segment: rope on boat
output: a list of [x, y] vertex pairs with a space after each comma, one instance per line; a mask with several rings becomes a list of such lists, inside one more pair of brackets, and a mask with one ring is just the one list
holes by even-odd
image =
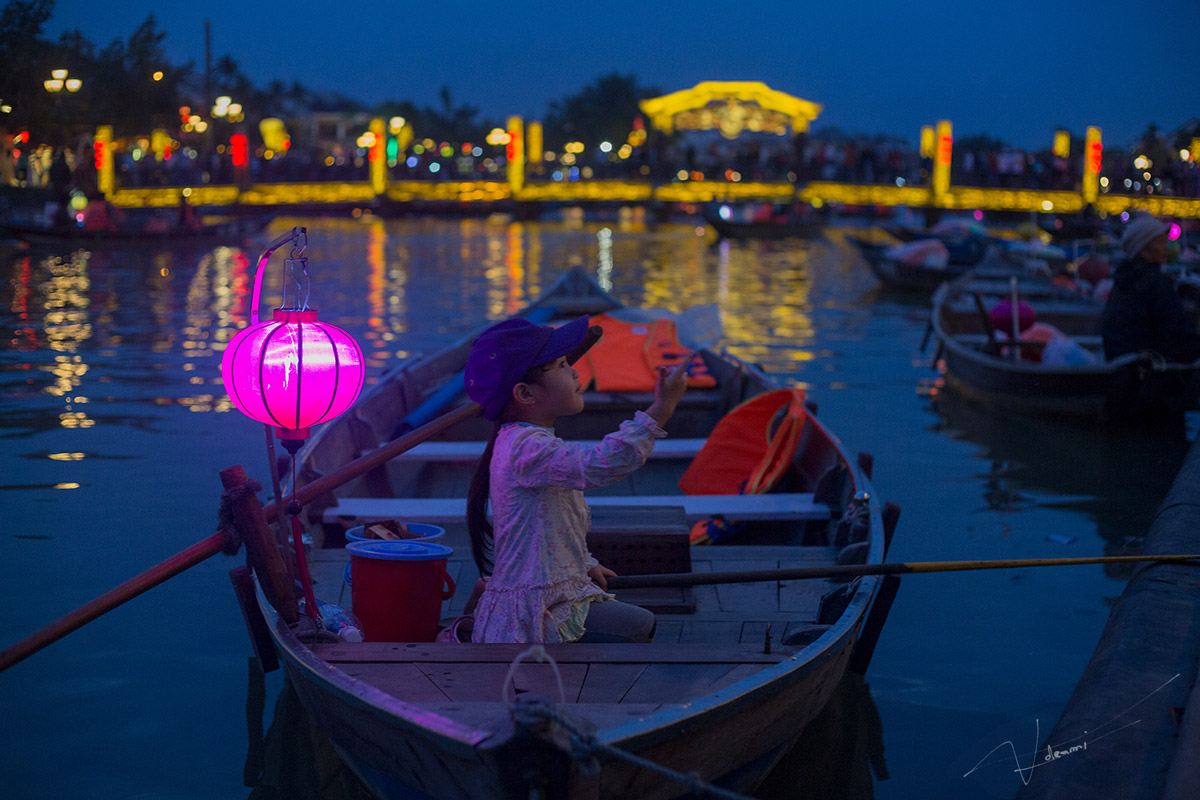
[[[509, 706], [515, 724], [534, 731], [544, 727], [544, 723], [554, 723], [560, 731], [540, 731], [542, 735], [564, 751], [578, 763], [580, 773], [586, 776], [598, 774], [600, 767], [596, 756], [601, 755], [625, 761], [662, 777], [682, 783], [698, 796], [716, 797], [725, 800], [754, 800], [748, 796], [705, 782], [697, 772], [683, 773], [641, 757], [602, 741], [588, 729], [590, 723], [572, 717], [558, 706], [539, 700], [510, 698], [509, 688], [517, 668], [527, 657], [550, 666], [556, 678], [561, 705], [565, 705], [564, 687], [558, 665], [539, 643], [518, 654], [511, 664], [502, 689], [503, 699]], [[567, 737], [553, 735], [566, 732]]]
[[[536, 644], [517, 655], [511, 663], [502, 685], [502, 701], [512, 707], [515, 700], [515, 687], [514, 676], [519, 665], [528, 657], [540, 663], [549, 663], [556, 680], [559, 694], [559, 701], [562, 705], [566, 703], [564, 686], [559, 668], [554, 660], [546, 651], [543, 645]], [[510, 685], [512, 689], [512, 696], [510, 696]]]

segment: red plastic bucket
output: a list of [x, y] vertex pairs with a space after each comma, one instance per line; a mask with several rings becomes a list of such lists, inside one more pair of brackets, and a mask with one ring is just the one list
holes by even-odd
[[350, 556], [352, 610], [362, 623], [364, 640], [370, 642], [433, 642], [438, 631], [442, 601], [452, 597], [456, 586], [446, 570], [447, 559], [453, 552], [450, 547], [434, 543], [389, 540], [352, 542], [345, 547]]

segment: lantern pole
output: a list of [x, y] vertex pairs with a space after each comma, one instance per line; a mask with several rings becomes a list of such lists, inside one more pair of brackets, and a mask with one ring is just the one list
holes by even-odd
[[[251, 313], [251, 325], [259, 323], [259, 308], [261, 297], [261, 289], [266, 263], [277, 249], [288, 242], [292, 243], [293, 250], [302, 252], [307, 243], [306, 227], [297, 226], [270, 243], [261, 255], [257, 263], [252, 296]], [[264, 424], [264, 428], [270, 473], [276, 508], [282, 509], [286, 506], [283, 502], [278, 462], [274, 442], [274, 432], [271, 425]], [[284, 559], [289, 576], [294, 583], [297, 577], [294, 562], [295, 556], [291, 549], [288, 536], [285, 530], [285, 516], [282, 512], [276, 518], [275, 533], [278, 546], [285, 555]]]

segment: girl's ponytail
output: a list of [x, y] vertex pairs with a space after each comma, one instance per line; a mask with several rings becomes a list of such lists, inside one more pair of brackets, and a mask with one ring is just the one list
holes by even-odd
[[490, 490], [490, 467], [497, 436], [501, 423], [497, 421], [470, 483], [467, 498], [467, 524], [473, 558], [481, 576], [489, 576], [492, 572], [494, 564], [494, 527], [487, 517], [487, 506]]

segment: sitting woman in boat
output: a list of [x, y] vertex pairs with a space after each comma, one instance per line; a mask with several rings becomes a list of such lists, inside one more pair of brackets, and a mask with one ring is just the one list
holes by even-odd
[[[648, 642], [653, 635], [654, 615], [645, 609], [618, 601], [605, 591], [607, 578], [615, 574], [588, 553], [585, 539], [591, 517], [581, 490], [612, 484], [643, 465], [685, 391], [688, 357], [670, 369], [660, 367], [652, 404], [593, 446], [565, 442], [552, 432], [557, 417], [578, 414], [584, 407], [583, 388], [572, 365], [598, 338], [583, 317], [556, 329], [515, 318], [490, 327], [473, 344], [464, 373], [467, 393], [497, 425], [478, 466], [469, 491], [467, 517], [473, 555], [481, 575], [489, 577], [474, 610], [473, 642]], [[486, 502], [491, 499], [493, 523], [487, 521]]]
[[[1185, 310], [1171, 279], [1160, 270], [1169, 257], [1168, 233], [1170, 226], [1149, 215], [1142, 215], [1129, 222], [1122, 236], [1121, 247], [1127, 259], [1113, 274], [1114, 282], [1102, 315], [1101, 328], [1105, 356], [1109, 361], [1132, 353], [1149, 353], [1166, 362], [1186, 363], [1200, 359], [1200, 336], [1196, 322]], [[1196, 392], [1195, 379], [1184, 372], [1159, 372], [1150, 375], [1141, 383], [1135, 403], [1136, 413], [1181, 412], [1194, 403]]]
[[1129, 353], [1153, 351], [1169, 361], [1186, 362], [1200, 358], [1200, 334], [1193, 319], [1189, 318], [1170, 278], [1161, 271], [1169, 256], [1168, 236], [1169, 226], [1150, 216], [1141, 216], [1128, 223], [1120, 244], [1127, 258], [1115, 271], [1113, 287], [1104, 309], [1101, 328], [1106, 358], [1111, 360]]

